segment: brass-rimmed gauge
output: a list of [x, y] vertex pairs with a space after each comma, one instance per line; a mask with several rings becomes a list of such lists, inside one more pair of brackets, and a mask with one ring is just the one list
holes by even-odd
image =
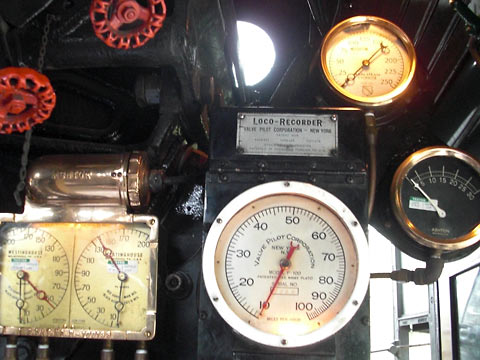
[[440, 146], [424, 148], [412, 154], [404, 160], [395, 173], [391, 187], [391, 202], [394, 214], [401, 227], [414, 241], [423, 246], [440, 252], [461, 250], [474, 245], [480, 240], [480, 162], [470, 155], [459, 150], [447, 147]]
[[77, 299], [85, 312], [102, 327], [124, 330], [141, 331], [145, 325], [147, 316], [148, 296], [145, 285], [150, 277], [150, 233], [134, 228], [123, 228], [100, 234], [93, 239], [84, 249], [80, 255], [75, 268], [74, 283]]
[[410, 39], [398, 26], [387, 20], [373, 16], [358, 16], [342, 21], [331, 29], [324, 38], [321, 50], [321, 68], [328, 82], [335, 91], [348, 101], [361, 106], [377, 106], [389, 104], [403, 94], [411, 82], [414, 75], [416, 64], [416, 57], [414, 47]]
[[249, 189], [232, 200], [220, 213], [212, 225], [206, 239], [203, 256], [203, 276], [208, 295], [219, 314], [236, 332], [257, 343], [277, 347], [296, 347], [309, 345], [330, 337], [348, 323], [360, 306], [367, 290], [369, 278], [367, 260], [368, 255], [367, 242], [361, 226], [351, 211], [335, 196], [313, 185], [291, 181], [280, 181], [263, 184]]
[[[1, 278], [0, 285], [0, 301], [3, 311], [0, 312], [0, 324], [14, 324], [21, 327], [41, 324], [43, 320], [58, 308], [64, 297], [68, 288], [70, 269], [67, 253], [61, 243], [49, 233], [33, 226], [24, 227], [7, 227], [1, 229], [0, 240], [2, 251], [0, 261]], [[62, 318], [63, 314], [58, 314], [58, 319]]]

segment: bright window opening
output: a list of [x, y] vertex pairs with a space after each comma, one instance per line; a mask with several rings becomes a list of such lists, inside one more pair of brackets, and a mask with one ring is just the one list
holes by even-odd
[[237, 23], [238, 39], [238, 47], [240, 66], [242, 67], [245, 79], [245, 83], [248, 87], [256, 84], [263, 80], [270, 72], [275, 62], [276, 55], [273, 43], [268, 34], [260, 27], [251, 23], [239, 21]]

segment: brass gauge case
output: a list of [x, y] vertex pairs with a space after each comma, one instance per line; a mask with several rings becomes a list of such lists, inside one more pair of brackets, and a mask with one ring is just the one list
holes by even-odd
[[[405, 93], [414, 76], [416, 65], [416, 56], [413, 44], [403, 30], [393, 23], [385, 19], [373, 16], [356, 16], [340, 22], [327, 33], [322, 43], [320, 59], [322, 71], [328, 83], [340, 97], [355, 105], [363, 107], [376, 107], [390, 104]], [[359, 94], [358, 90], [352, 91], [350, 86], [363, 75], [365, 79]], [[402, 73], [398, 74], [400, 69], [392, 69], [385, 65], [389, 61], [387, 57], [396, 64], [403, 66]], [[373, 37], [377, 37], [384, 40], [379, 44], [374, 44]], [[375, 94], [376, 90], [379, 86], [388, 87]], [[394, 51], [399, 55], [396, 59], [391, 58]], [[342, 69], [340, 64], [347, 64], [351, 66]], [[381, 61], [385, 61], [383, 66], [376, 65]], [[347, 44], [350, 38], [353, 44]], [[393, 76], [401, 75], [397, 80]], [[335, 61], [333, 62], [333, 54], [335, 54]], [[334, 65], [340, 67], [334, 70]], [[370, 68], [374, 67], [377, 73]], [[357, 35], [361, 31], [362, 36]], [[364, 49], [367, 53], [361, 53]]]
[[[407, 214], [407, 207], [417, 207], [417, 205], [407, 205], [402, 197], [402, 192], [406, 186], [412, 186], [407, 176], [414, 176], [414, 181], [420, 183], [423, 179], [425, 183], [433, 183], [443, 187], [442, 191], [459, 192], [449, 197], [456, 199], [448, 203], [442, 202], [441, 192], [437, 192], [439, 199], [432, 199], [438, 202], [438, 206], [446, 210], [445, 223], [454, 229], [457, 225], [450, 219], [452, 212], [457, 212], [457, 218], [472, 216], [471, 214], [466, 214], [460, 200], [460, 196], [468, 196], [471, 201], [478, 200], [479, 188], [468, 188], [464, 191], [464, 183], [471, 187], [480, 185], [480, 163], [474, 158], [468, 154], [457, 149], [442, 147], [428, 147], [415, 152], [405, 159], [395, 172], [390, 190], [390, 199], [393, 212], [399, 224], [409, 237], [419, 244], [433, 250], [438, 253], [456, 251], [473, 246], [480, 241], [480, 219], [476, 219], [476, 224], [470, 231], [464, 232], [460, 235], [451, 237], [445, 236], [434, 236], [419, 228], [418, 223]], [[429, 161], [436, 157], [447, 159], [456, 159], [470, 168], [472, 172], [470, 179], [460, 179], [461, 174], [445, 166], [443, 170], [435, 170], [433, 165], [426, 170], [426, 176], [422, 175], [421, 170], [415, 171], [416, 167], [424, 162]], [[429, 213], [437, 215], [431, 207], [429, 212], [419, 207], [418, 214]], [[423, 191], [428, 192], [428, 187]], [[417, 196], [422, 196], [419, 191]], [[440, 171], [444, 172], [443, 176]]]
[[[24, 214], [0, 214], [0, 307], [10, 310], [0, 312], [0, 334], [6, 335], [81, 338], [119, 340], [149, 340], [154, 337], [157, 307], [157, 287], [159, 234], [160, 228], [156, 216], [128, 213], [133, 209], [140, 209], [149, 203], [148, 168], [145, 153], [134, 152], [122, 154], [62, 155], [46, 156], [38, 159], [30, 166], [27, 179], [27, 195]], [[165, 244], [163, 236], [159, 245]]]

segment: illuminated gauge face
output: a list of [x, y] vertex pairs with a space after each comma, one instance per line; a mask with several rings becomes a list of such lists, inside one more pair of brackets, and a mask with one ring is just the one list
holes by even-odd
[[332, 87], [341, 95], [351, 102], [366, 106], [374, 106], [388, 104], [403, 94], [413, 78], [416, 64], [416, 58], [413, 45], [404, 32], [394, 24], [386, 20], [372, 16], [366, 17], [362, 16], [348, 19], [335, 26], [325, 37], [321, 52], [321, 66], [327, 80]]
[[12, 228], [3, 228], [0, 238], [2, 248], [1, 259], [1, 271], [2, 279], [0, 287], [0, 302], [2, 309], [0, 313], [0, 324], [10, 324], [18, 326], [34, 325], [48, 316], [58, 307], [64, 298], [69, 282], [69, 264], [66, 252], [58, 240], [45, 231], [31, 227], [16, 227]]
[[145, 325], [146, 321], [148, 289], [144, 285], [149, 281], [150, 269], [150, 249], [149, 234], [135, 229], [120, 229], [104, 233], [98, 236], [89, 243], [82, 252], [76, 265], [74, 285], [78, 300], [85, 312], [93, 319], [106, 328], [127, 329], [131, 331], [140, 331]]
[[348, 322], [361, 304], [368, 285], [368, 275], [365, 271], [366, 240], [360, 225], [351, 212], [334, 196], [309, 184], [294, 182], [275, 182], [255, 187], [240, 195], [224, 208], [210, 229], [205, 245], [203, 261], [204, 279], [209, 296], [219, 313], [235, 330], [253, 341], [277, 347], [293, 347], [311, 344], [331, 336]]
[[469, 155], [458, 150], [446, 147], [431, 147], [417, 151], [406, 159], [396, 171], [391, 189], [392, 203], [395, 216], [404, 230], [415, 240], [423, 245], [434, 249], [447, 250], [456, 250], [470, 246], [480, 240], [480, 163]]

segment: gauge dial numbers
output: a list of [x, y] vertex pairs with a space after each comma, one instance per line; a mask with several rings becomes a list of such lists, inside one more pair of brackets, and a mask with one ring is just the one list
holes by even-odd
[[434, 249], [450, 251], [461, 249], [474, 244], [480, 240], [480, 165], [478, 161], [469, 155], [458, 150], [446, 147], [431, 147], [417, 151], [406, 159], [397, 170], [394, 176], [391, 189], [391, 197], [394, 213], [401, 227], [415, 240], [422, 245]]
[[254, 341], [267, 345], [281, 347], [295, 347], [311, 344], [331, 336], [350, 320], [363, 300], [368, 284], [368, 274], [365, 268], [366, 240], [360, 225], [351, 212], [334, 196], [312, 185], [295, 182], [275, 182], [255, 187], [240, 195], [224, 208], [210, 230], [204, 247], [203, 268], [205, 285], [213, 304], [221, 316], [238, 332]]
[[26, 335], [56, 337], [93, 338], [128, 340], [151, 340], [155, 334], [158, 231], [157, 219], [150, 216], [136, 215], [125, 222], [111, 223], [42, 223], [14, 222], [10, 219], [0, 223], [0, 306], [11, 311], [0, 311], [0, 332], [5, 335]]
[[412, 80], [416, 65], [416, 57], [413, 45], [405, 33], [393, 23], [381, 18], [370, 16], [360, 16], [348, 19], [338, 24], [325, 36], [321, 51], [321, 66], [327, 80], [332, 87], [341, 95], [354, 103], [366, 106], [376, 106], [390, 103], [404, 92]]
[[0, 303], [3, 310], [0, 314], [0, 324], [22, 327], [34, 325], [42, 325], [44, 319], [51, 314], [50, 318], [60, 326], [66, 323], [68, 317], [61, 312], [57, 311], [65, 297], [69, 284], [70, 266], [66, 251], [59, 241], [47, 231], [34, 227], [3, 227], [0, 231], [0, 238], [2, 250], [1, 255]]
[[[147, 298], [148, 290], [145, 286], [150, 277], [150, 248], [149, 233], [135, 228], [108, 231], [97, 236], [83, 249], [75, 266], [74, 285], [78, 301], [83, 310], [89, 315], [91, 321], [87, 321], [83, 325], [124, 330], [141, 331], [145, 325], [148, 303]], [[97, 322], [92, 325], [92, 321]]]

